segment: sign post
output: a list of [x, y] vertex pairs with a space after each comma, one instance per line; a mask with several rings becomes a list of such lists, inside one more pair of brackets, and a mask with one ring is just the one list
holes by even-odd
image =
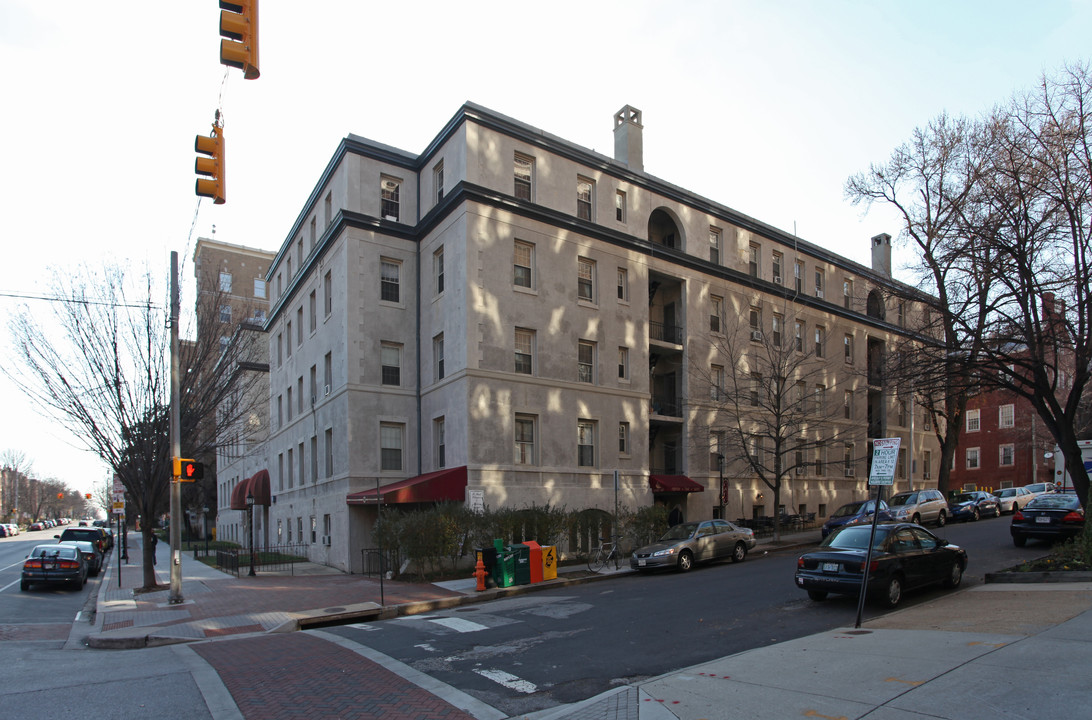
[[862, 569], [862, 581], [855, 627], [860, 629], [867, 590], [870, 568], [882, 496], [882, 487], [893, 485], [901, 438], [873, 439], [873, 450], [871, 468], [869, 475], [869, 487], [875, 486], [877, 490], [874, 502], [871, 530], [864, 565]]

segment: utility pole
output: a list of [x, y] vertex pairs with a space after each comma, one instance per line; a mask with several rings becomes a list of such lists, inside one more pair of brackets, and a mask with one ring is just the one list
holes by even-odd
[[180, 387], [179, 330], [180, 296], [178, 282], [178, 252], [171, 251], [171, 262], [170, 355], [171, 370], [170, 425], [171, 470], [170, 491], [170, 581], [169, 604], [179, 604], [183, 603], [181, 569], [181, 485], [173, 470], [173, 458], [181, 457], [180, 434]]

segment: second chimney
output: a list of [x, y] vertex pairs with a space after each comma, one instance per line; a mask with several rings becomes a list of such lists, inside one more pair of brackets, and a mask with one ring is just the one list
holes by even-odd
[[643, 172], [643, 153], [641, 111], [631, 106], [627, 105], [616, 113], [614, 120], [614, 130], [615, 160], [622, 163], [626, 164], [629, 169], [639, 172]]

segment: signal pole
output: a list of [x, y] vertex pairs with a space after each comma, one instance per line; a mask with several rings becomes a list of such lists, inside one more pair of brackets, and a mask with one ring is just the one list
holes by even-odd
[[170, 425], [171, 470], [170, 491], [170, 579], [169, 604], [179, 604], [183, 603], [181, 568], [181, 485], [173, 470], [173, 459], [181, 456], [180, 435], [180, 386], [179, 331], [180, 293], [178, 283], [178, 251], [171, 251], [171, 259], [170, 358], [171, 370]]

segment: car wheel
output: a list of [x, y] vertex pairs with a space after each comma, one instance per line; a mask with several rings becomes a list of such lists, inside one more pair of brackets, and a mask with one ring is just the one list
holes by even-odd
[[24, 592], [28, 591], [30, 587], [30, 583], [29, 582], [25, 580], [21, 580], [20, 585], [20, 590]]
[[994, 507], [994, 516], [995, 518], [1000, 517], [1002, 513], [1001, 512], [1000, 507], [999, 505]]
[[683, 550], [680, 554], [678, 559], [677, 566], [678, 571], [683, 572], [688, 572], [693, 566], [693, 554], [688, 550]]
[[900, 576], [895, 576], [889, 579], [880, 600], [885, 607], [894, 608], [898, 605], [901, 599], [902, 587], [902, 581]]
[[959, 586], [961, 582], [963, 573], [963, 565], [957, 561], [953, 563], [948, 575], [944, 582], [944, 587], [949, 588], [955, 588]]
[[745, 544], [741, 542], [737, 542], [734, 548], [731, 560], [736, 563], [741, 562], [746, 558], [747, 550]]
[[1025, 547], [1027, 540], [1027, 538], [1021, 535], [1013, 535], [1013, 542], [1016, 547]]
[[816, 590], [808, 590], [808, 597], [813, 601], [819, 602], [824, 601], [827, 597], [828, 593], [826, 591]]
[[947, 518], [946, 517], [946, 512], [942, 510], [939, 514], [935, 525], [939, 528], [945, 526]]
[[915, 512], [911, 519], [912, 523], [916, 524], [920, 524], [921, 520], [920, 514], [916, 513]]
[[973, 509], [971, 519], [973, 521], [978, 521], [980, 518], [980, 513], [978, 508], [977, 507]]

